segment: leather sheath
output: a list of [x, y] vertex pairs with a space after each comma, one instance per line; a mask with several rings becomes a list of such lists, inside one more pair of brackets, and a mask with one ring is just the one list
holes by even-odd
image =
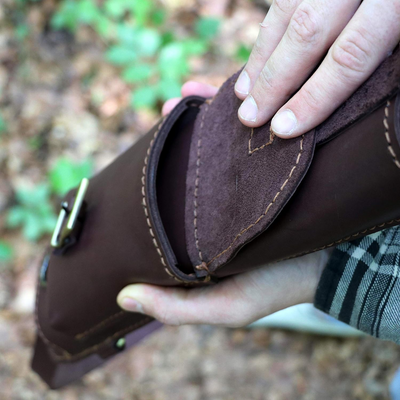
[[[105, 169], [90, 179], [78, 223], [61, 248], [46, 250], [43, 264], [39, 267], [35, 315], [37, 334], [32, 367], [52, 389], [58, 388], [72, 382], [134, 344], [161, 325], [148, 316], [121, 310], [115, 301], [119, 291], [130, 283], [148, 283], [157, 285], [194, 287], [209, 284], [217, 284], [218, 280], [274, 262], [323, 249], [400, 223], [400, 52], [398, 48], [381, 65], [365, 84], [328, 119], [314, 130], [298, 138], [283, 140], [271, 134], [270, 123], [255, 129], [244, 127], [236, 117], [240, 102], [232, 90], [238, 74], [228, 79], [213, 99], [206, 99], [196, 96], [185, 98], [149, 132]], [[77, 195], [74, 188], [63, 199], [71, 205]]]

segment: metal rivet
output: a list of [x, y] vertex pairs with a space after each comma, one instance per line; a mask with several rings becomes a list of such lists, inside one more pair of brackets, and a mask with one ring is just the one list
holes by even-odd
[[120, 350], [123, 350], [125, 347], [126, 343], [126, 339], [123, 337], [121, 338], [119, 338], [115, 343], [115, 347]]

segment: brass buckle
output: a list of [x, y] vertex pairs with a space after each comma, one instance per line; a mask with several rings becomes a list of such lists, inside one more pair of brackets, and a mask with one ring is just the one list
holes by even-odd
[[[88, 187], [89, 181], [87, 178], [83, 178], [77, 191], [73, 205], [71, 211], [69, 208], [68, 202], [64, 201], [61, 205], [61, 208], [56, 225], [51, 240], [51, 246], [55, 248], [59, 248], [63, 246], [65, 240], [71, 233], [75, 227], [83, 202]], [[64, 225], [65, 219], [68, 217], [68, 222]]]

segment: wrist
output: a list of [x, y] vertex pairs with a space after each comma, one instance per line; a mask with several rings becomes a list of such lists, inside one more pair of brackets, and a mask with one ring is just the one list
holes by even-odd
[[304, 283], [304, 301], [300, 302], [309, 303], [313, 303], [314, 299], [321, 276], [323, 271], [327, 264], [331, 254], [334, 248], [328, 248], [303, 257], [302, 262], [304, 262], [305, 273], [306, 279]]

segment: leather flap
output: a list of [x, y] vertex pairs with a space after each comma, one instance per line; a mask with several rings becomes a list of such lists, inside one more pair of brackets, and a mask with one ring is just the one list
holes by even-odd
[[346, 130], [350, 125], [368, 115], [398, 91], [400, 84], [400, 50], [399, 45], [365, 83], [316, 130], [294, 139], [284, 140], [273, 136], [270, 131], [270, 123], [256, 129], [245, 127], [236, 116], [241, 102], [234, 94], [234, 85], [240, 71], [228, 80], [213, 99], [206, 102], [202, 107], [196, 121], [191, 147], [187, 180], [187, 191], [185, 220], [187, 248], [192, 263], [200, 269], [205, 269], [211, 272], [231, 259], [242, 246], [267, 229], [293, 194], [306, 173], [313, 156], [315, 144], [322, 145]]
[[272, 135], [268, 124], [256, 129], [245, 127], [236, 116], [241, 102], [235, 95], [233, 86], [237, 78], [237, 73], [223, 85], [215, 98], [204, 103], [196, 120], [191, 146], [188, 169], [185, 220], [188, 252], [193, 265], [208, 269], [212, 271], [230, 259], [243, 245], [265, 230], [273, 221], [290, 198], [306, 173], [311, 162], [315, 146], [315, 131], [292, 140], [284, 140]]

